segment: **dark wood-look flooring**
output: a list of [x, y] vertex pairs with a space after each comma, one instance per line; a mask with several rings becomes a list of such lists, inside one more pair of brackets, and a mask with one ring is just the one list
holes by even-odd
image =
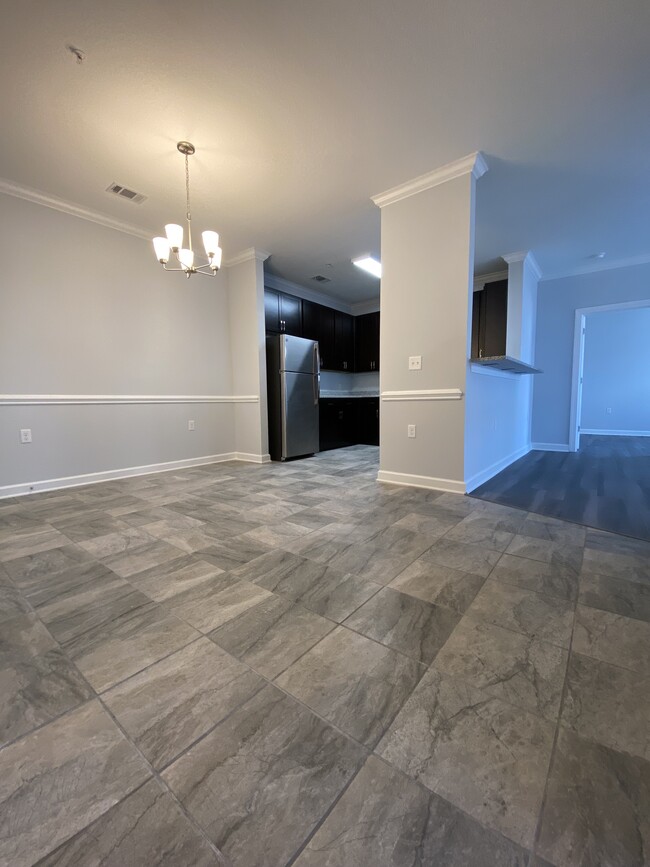
[[575, 453], [532, 451], [472, 492], [473, 497], [633, 537], [650, 540], [650, 437], [631, 437], [583, 435], [579, 451]]

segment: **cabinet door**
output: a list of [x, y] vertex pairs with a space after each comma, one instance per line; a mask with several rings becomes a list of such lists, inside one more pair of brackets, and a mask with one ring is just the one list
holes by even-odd
[[349, 405], [354, 402], [341, 399], [327, 399], [320, 402], [320, 421], [319, 425], [320, 435], [320, 447], [321, 451], [344, 447], [352, 444], [352, 426], [353, 420]]
[[508, 286], [507, 280], [486, 284], [481, 294], [481, 300], [479, 334], [479, 357], [501, 356], [506, 354], [506, 337]]
[[321, 368], [325, 370], [333, 370], [337, 369], [336, 364], [335, 341], [335, 331], [334, 327], [335, 313], [333, 309], [320, 305], [316, 305], [318, 308], [318, 336], [321, 364]]
[[273, 290], [265, 289], [264, 295], [265, 309], [265, 325], [266, 331], [276, 333], [280, 332], [280, 311], [279, 294]]
[[354, 369], [354, 321], [351, 315], [338, 311], [334, 311], [334, 333], [335, 369], [352, 372]]
[[356, 317], [354, 322], [355, 352], [355, 372], [367, 372], [379, 370], [379, 312]]
[[300, 298], [280, 293], [279, 300], [280, 305], [279, 314], [281, 331], [290, 335], [302, 337], [302, 302]]
[[471, 358], [502, 356], [506, 353], [508, 285], [507, 280], [490, 283], [485, 285], [484, 289], [473, 294], [472, 321]]
[[320, 305], [310, 301], [303, 300], [302, 309], [302, 336], [308, 339], [315, 340], [320, 342], [321, 338], [320, 333]]
[[357, 406], [357, 429], [356, 442], [360, 444], [371, 445], [379, 445], [379, 398], [361, 398], [356, 400]]
[[481, 357], [480, 352], [481, 347], [480, 336], [481, 299], [482, 295], [482, 291], [473, 292], [472, 316], [471, 349], [471, 358], [477, 358]]

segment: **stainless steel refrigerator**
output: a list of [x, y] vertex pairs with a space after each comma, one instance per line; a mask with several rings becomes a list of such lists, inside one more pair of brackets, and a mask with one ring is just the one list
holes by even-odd
[[312, 454], [319, 451], [319, 414], [320, 364], [318, 342], [302, 338], [282, 334], [267, 336], [267, 368], [269, 435], [269, 449], [272, 460], [280, 460]]

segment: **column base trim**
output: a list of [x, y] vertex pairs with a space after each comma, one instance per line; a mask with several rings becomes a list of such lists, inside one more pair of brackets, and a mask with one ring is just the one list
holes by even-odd
[[377, 481], [393, 484], [413, 487], [417, 487], [454, 493], [464, 494], [466, 490], [464, 481], [446, 479], [412, 474], [400, 473], [390, 471], [380, 470], [377, 476]]
[[262, 454], [248, 453], [234, 452], [234, 459], [243, 462], [250, 462], [260, 464], [270, 463], [271, 459], [269, 454]]
[[535, 442], [531, 444], [531, 450], [537, 450], [559, 452], [567, 452], [571, 451], [571, 450], [568, 444], [558, 443], [545, 443]]

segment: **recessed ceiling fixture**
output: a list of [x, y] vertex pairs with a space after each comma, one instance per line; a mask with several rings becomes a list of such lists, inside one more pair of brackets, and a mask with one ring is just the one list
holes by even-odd
[[380, 279], [382, 275], [382, 267], [380, 262], [369, 254], [352, 259], [353, 264]]
[[[202, 238], [208, 263], [198, 266], [194, 264], [194, 252], [192, 246], [190, 199], [189, 164], [188, 158], [195, 153], [195, 147], [190, 142], [182, 141], [177, 144], [177, 149], [185, 156], [186, 213], [188, 236], [188, 246], [183, 248], [183, 226], [176, 224], [169, 224], [165, 225], [166, 237], [155, 237], [153, 241], [156, 256], [166, 271], [184, 271], [188, 279], [194, 272], [208, 276], [215, 276], [221, 265], [222, 255], [222, 250], [219, 246], [219, 235], [213, 231], [203, 231]], [[172, 252], [180, 264], [181, 268], [167, 268], [170, 256]]]

